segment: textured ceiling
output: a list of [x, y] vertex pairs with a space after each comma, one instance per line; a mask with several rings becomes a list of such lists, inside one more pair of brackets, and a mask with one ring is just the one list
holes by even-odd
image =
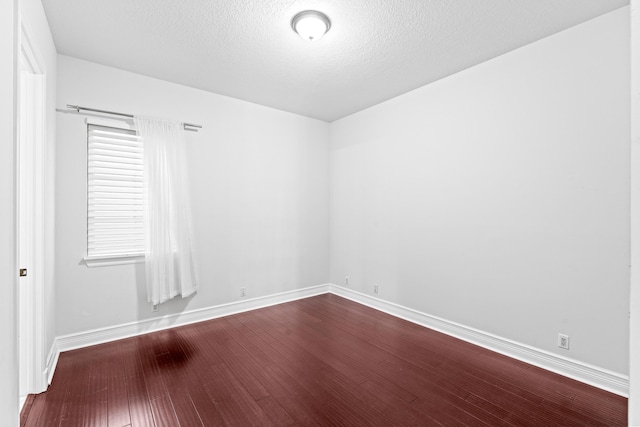
[[[42, 0], [59, 53], [165, 80], [328, 121], [335, 120], [628, 4], [629, 0], [269, 0]], [[321, 40], [311, 43], [302, 40], [290, 29], [290, 20], [298, 11], [315, 8], [328, 15], [333, 23], [331, 29]]]

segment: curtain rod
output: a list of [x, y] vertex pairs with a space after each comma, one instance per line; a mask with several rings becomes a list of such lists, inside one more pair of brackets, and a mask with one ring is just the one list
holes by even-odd
[[[90, 108], [84, 107], [77, 105], [73, 105], [67, 104], [67, 108], [75, 110], [79, 113], [81, 109], [82, 110], [87, 111], [107, 114], [114, 115], [131, 118], [134, 118], [134, 115], [130, 114], [116, 112], [104, 110]], [[187, 123], [183, 123], [183, 128], [192, 128], [201, 129], [203, 125]]]

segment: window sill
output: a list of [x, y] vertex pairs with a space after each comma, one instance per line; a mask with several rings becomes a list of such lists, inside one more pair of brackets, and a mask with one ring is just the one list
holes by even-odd
[[94, 267], [112, 266], [129, 264], [142, 263], [144, 262], [144, 255], [129, 255], [125, 256], [98, 257], [85, 257], [83, 260], [87, 267], [93, 268]]

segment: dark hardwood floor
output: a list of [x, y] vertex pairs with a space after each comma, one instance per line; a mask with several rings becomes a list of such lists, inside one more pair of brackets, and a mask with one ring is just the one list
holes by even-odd
[[47, 392], [30, 397], [23, 410], [21, 420], [22, 426], [173, 426], [316, 425], [525, 426], [623, 426], [627, 419], [627, 399], [555, 374], [393, 317], [334, 295], [319, 296], [191, 325], [62, 353], [51, 386]]

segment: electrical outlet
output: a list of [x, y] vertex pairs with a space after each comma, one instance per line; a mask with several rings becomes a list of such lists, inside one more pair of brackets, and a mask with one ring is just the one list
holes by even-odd
[[374, 284], [373, 287], [373, 292], [374, 294], [378, 294], [379, 290], [378, 284]]
[[348, 286], [349, 286], [349, 276], [346, 276], [345, 279], [345, 285]]
[[246, 297], [247, 293], [246, 294], [246, 289], [245, 287], [241, 287], [240, 290], [240, 296], [242, 297]]
[[570, 337], [567, 335], [562, 334], [558, 334], [558, 347], [568, 350], [569, 350], [570, 341]]

